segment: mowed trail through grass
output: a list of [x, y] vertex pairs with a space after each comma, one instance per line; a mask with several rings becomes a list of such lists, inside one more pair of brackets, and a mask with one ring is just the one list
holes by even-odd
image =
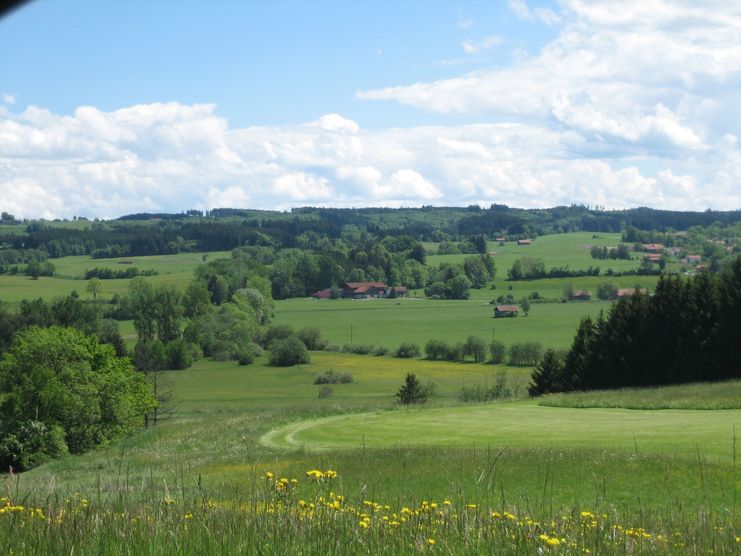
[[415, 409], [337, 416], [292, 424], [269, 433], [262, 438], [262, 443], [275, 447], [295, 447], [323, 449], [357, 448], [361, 446], [388, 447], [397, 445], [422, 446], [483, 446], [523, 448], [602, 448], [624, 453], [681, 455], [696, 458], [697, 454], [718, 461], [731, 461], [733, 457], [734, 426], [741, 427], [741, 410], [698, 411], [694, 410], [650, 410], [553, 408], [538, 405], [533, 400], [495, 404], [427, 409]]

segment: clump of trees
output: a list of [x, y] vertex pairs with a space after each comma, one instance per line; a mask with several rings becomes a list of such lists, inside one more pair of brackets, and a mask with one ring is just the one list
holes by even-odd
[[559, 278], [572, 277], [597, 276], [601, 273], [599, 267], [590, 267], [586, 269], [572, 270], [567, 266], [554, 267], [546, 271], [545, 263], [542, 258], [523, 257], [516, 260], [508, 271], [508, 280], [514, 281], [523, 280], [532, 280], [546, 278]]
[[593, 259], [606, 260], [604, 259], [621, 260], [627, 260], [631, 259], [630, 249], [625, 243], [621, 243], [616, 247], [605, 247], [593, 246], [590, 250], [590, 254]]
[[420, 352], [419, 346], [413, 343], [405, 343], [407, 342], [401, 344], [394, 353], [394, 356], [398, 358], [414, 358], [419, 356]]
[[741, 376], [741, 257], [737, 258], [717, 275], [705, 272], [689, 278], [664, 274], [659, 280], [653, 296], [634, 295], [617, 301], [606, 314], [601, 313], [596, 319], [584, 318], [580, 324], [569, 351], [561, 364], [550, 354], [541, 363], [533, 376], [532, 394], [578, 390], [608, 389], [632, 386], [649, 386], [737, 378]]
[[478, 289], [483, 287], [491, 281], [496, 275], [496, 269], [492, 258], [488, 254], [484, 253], [466, 258], [462, 264], [443, 263], [438, 267], [429, 269], [427, 285], [425, 289], [425, 295], [432, 299], [469, 299], [471, 288]]
[[22, 471], [67, 452], [80, 453], [134, 431], [144, 425], [144, 416], [157, 406], [152, 390], [142, 375], [136, 371], [129, 359], [117, 357], [112, 347], [102, 344], [96, 338], [67, 327], [53, 326], [48, 328], [31, 327], [19, 333], [0, 363], [0, 384], [4, 393], [0, 407], [0, 469], [7, 470], [9, 466]]

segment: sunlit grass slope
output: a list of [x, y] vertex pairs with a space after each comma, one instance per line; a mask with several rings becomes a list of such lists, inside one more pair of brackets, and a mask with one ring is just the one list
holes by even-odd
[[696, 456], [698, 450], [705, 456], [728, 461], [733, 458], [733, 426], [741, 426], [741, 410], [713, 411], [669, 410], [641, 411], [618, 409], [577, 409], [544, 407], [528, 401], [449, 408], [420, 409], [333, 417], [292, 425], [266, 436], [263, 440], [270, 445], [330, 449], [359, 446], [363, 443], [371, 446], [416, 445], [463, 446], [475, 444], [498, 447], [601, 448], [624, 452]]

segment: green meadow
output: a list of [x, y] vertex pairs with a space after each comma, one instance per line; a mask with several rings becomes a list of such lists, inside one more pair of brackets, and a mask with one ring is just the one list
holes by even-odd
[[509, 345], [514, 342], [539, 341], [547, 347], [565, 348], [569, 346], [581, 318], [588, 315], [593, 316], [609, 308], [610, 303], [597, 301], [561, 303], [533, 303], [528, 316], [523, 315], [513, 318], [493, 318], [493, 306], [484, 300], [430, 300], [419, 298], [403, 298], [402, 299], [334, 300], [294, 299], [276, 302], [275, 323], [292, 325], [297, 329], [308, 326], [317, 326], [330, 342], [340, 345], [347, 343], [381, 345], [393, 350], [403, 342], [415, 342], [422, 348], [429, 339], [441, 339], [452, 343], [465, 341], [469, 335], [478, 336], [487, 341], [495, 339]]
[[[282, 368], [270, 366], [265, 354], [250, 365], [201, 359], [183, 371], [163, 371], [149, 377], [169, 396], [157, 424], [118, 442], [78, 456], [67, 456], [22, 474], [8, 475], [5, 500], [0, 501], [0, 550], [7, 553], [158, 554], [225, 553], [292, 554], [734, 554], [741, 544], [737, 431], [741, 425], [741, 381], [526, 398], [532, 368], [472, 363], [454, 363], [324, 351], [311, 353], [311, 363]], [[560, 302], [564, 286], [594, 290], [605, 277], [508, 282], [504, 278], [511, 261], [523, 255], [543, 257], [547, 267], [565, 265], [573, 269], [618, 262], [591, 260], [588, 245], [618, 245], [618, 234], [543, 236], [527, 247], [492, 244], [498, 271], [494, 289], [471, 290], [471, 300], [435, 301], [416, 296], [394, 300], [332, 300], [290, 299], [276, 302], [273, 323], [298, 329], [316, 325], [331, 344], [370, 344], [394, 349], [406, 341], [424, 345], [430, 338], [462, 343], [469, 335], [505, 342], [538, 341], [548, 348], [568, 349], [580, 319], [610, 308], [608, 301]], [[74, 290], [87, 297], [81, 274], [92, 267], [127, 268], [117, 260], [70, 257], [54, 260], [58, 277], [34, 279], [0, 275], [0, 298], [7, 301], [64, 295]], [[185, 287], [203, 254], [129, 258], [140, 270], [156, 269], [160, 274], [147, 280]], [[494, 319], [490, 299], [509, 293], [518, 299], [535, 291], [551, 302], [533, 302], [528, 316]], [[400, 408], [395, 396], [407, 373], [413, 373], [434, 393], [424, 406]], [[464, 403], [459, 396], [463, 387], [494, 384], [504, 376], [509, 390], [507, 398], [484, 404]], [[611, 278], [620, 287], [654, 287], [656, 277]], [[353, 377], [347, 384], [316, 385], [314, 379], [330, 371]], [[127, 280], [104, 280], [103, 299], [127, 291]], [[129, 320], [120, 329], [131, 346], [137, 337]], [[428, 256], [428, 264], [459, 260], [466, 256]], [[209, 260], [230, 254], [208, 253]]]
[[[74, 290], [83, 296], [91, 296], [84, 291], [88, 283], [83, 278], [86, 271], [95, 268], [110, 268], [116, 270], [125, 270], [133, 265], [141, 271], [148, 270], [156, 270], [158, 275], [146, 278], [154, 284], [173, 284], [179, 288], [184, 289], [192, 278], [193, 269], [203, 262], [203, 256], [211, 259], [231, 256], [229, 252], [212, 252], [208, 253], [184, 253], [169, 255], [114, 258], [108, 259], [92, 259], [88, 256], [71, 256], [51, 260], [55, 267], [56, 275], [52, 277], [39, 277], [37, 281], [23, 275], [0, 275], [0, 300], [17, 303], [24, 299], [32, 299], [40, 297], [48, 300], [68, 295]], [[126, 294], [128, 287], [129, 279], [102, 280], [103, 286], [99, 299], [106, 300], [117, 294]]]
[[[638, 268], [641, 254], [635, 253], [635, 260], [602, 260], [592, 259], [590, 252], [591, 246], [606, 247], [615, 247], [621, 242], [620, 233], [606, 233], [574, 232], [572, 233], [541, 236], [533, 240], [530, 245], [522, 246], [513, 241], [501, 242], [488, 241], [488, 249], [494, 259], [499, 277], [504, 277], [516, 259], [524, 257], [540, 258], [544, 260], [547, 268], [565, 266], [575, 270], [598, 266], [605, 272], [609, 267], [616, 271]], [[428, 250], [428, 264], [436, 265], [442, 262], [460, 263], [469, 255], [436, 255], [437, 245], [432, 243], [424, 244]]]

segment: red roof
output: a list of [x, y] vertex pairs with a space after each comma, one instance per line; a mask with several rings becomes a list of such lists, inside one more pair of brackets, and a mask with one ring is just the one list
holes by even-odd
[[645, 244], [643, 245], [643, 249], [647, 251], [661, 251], [665, 249], [665, 245], [658, 243], [648, 243], [650, 244]]
[[496, 306], [495, 307], [495, 311], [502, 312], [519, 312], [519, 307], [514, 305], [498, 305]]
[[311, 294], [311, 297], [322, 299], [329, 299], [331, 296], [331, 289], [329, 288], [325, 288], [327, 289], [320, 290]]
[[[636, 292], [635, 288], [625, 288], [618, 290], [617, 295], [618, 297], [633, 296]], [[640, 288], [639, 292], [641, 296], [642, 295], [647, 295], [649, 291], [645, 288]]]
[[381, 289], [385, 289], [387, 286], [382, 282], [349, 282], [344, 285], [348, 288], [359, 292], [363, 291], [367, 291], [369, 288], [373, 287]]

